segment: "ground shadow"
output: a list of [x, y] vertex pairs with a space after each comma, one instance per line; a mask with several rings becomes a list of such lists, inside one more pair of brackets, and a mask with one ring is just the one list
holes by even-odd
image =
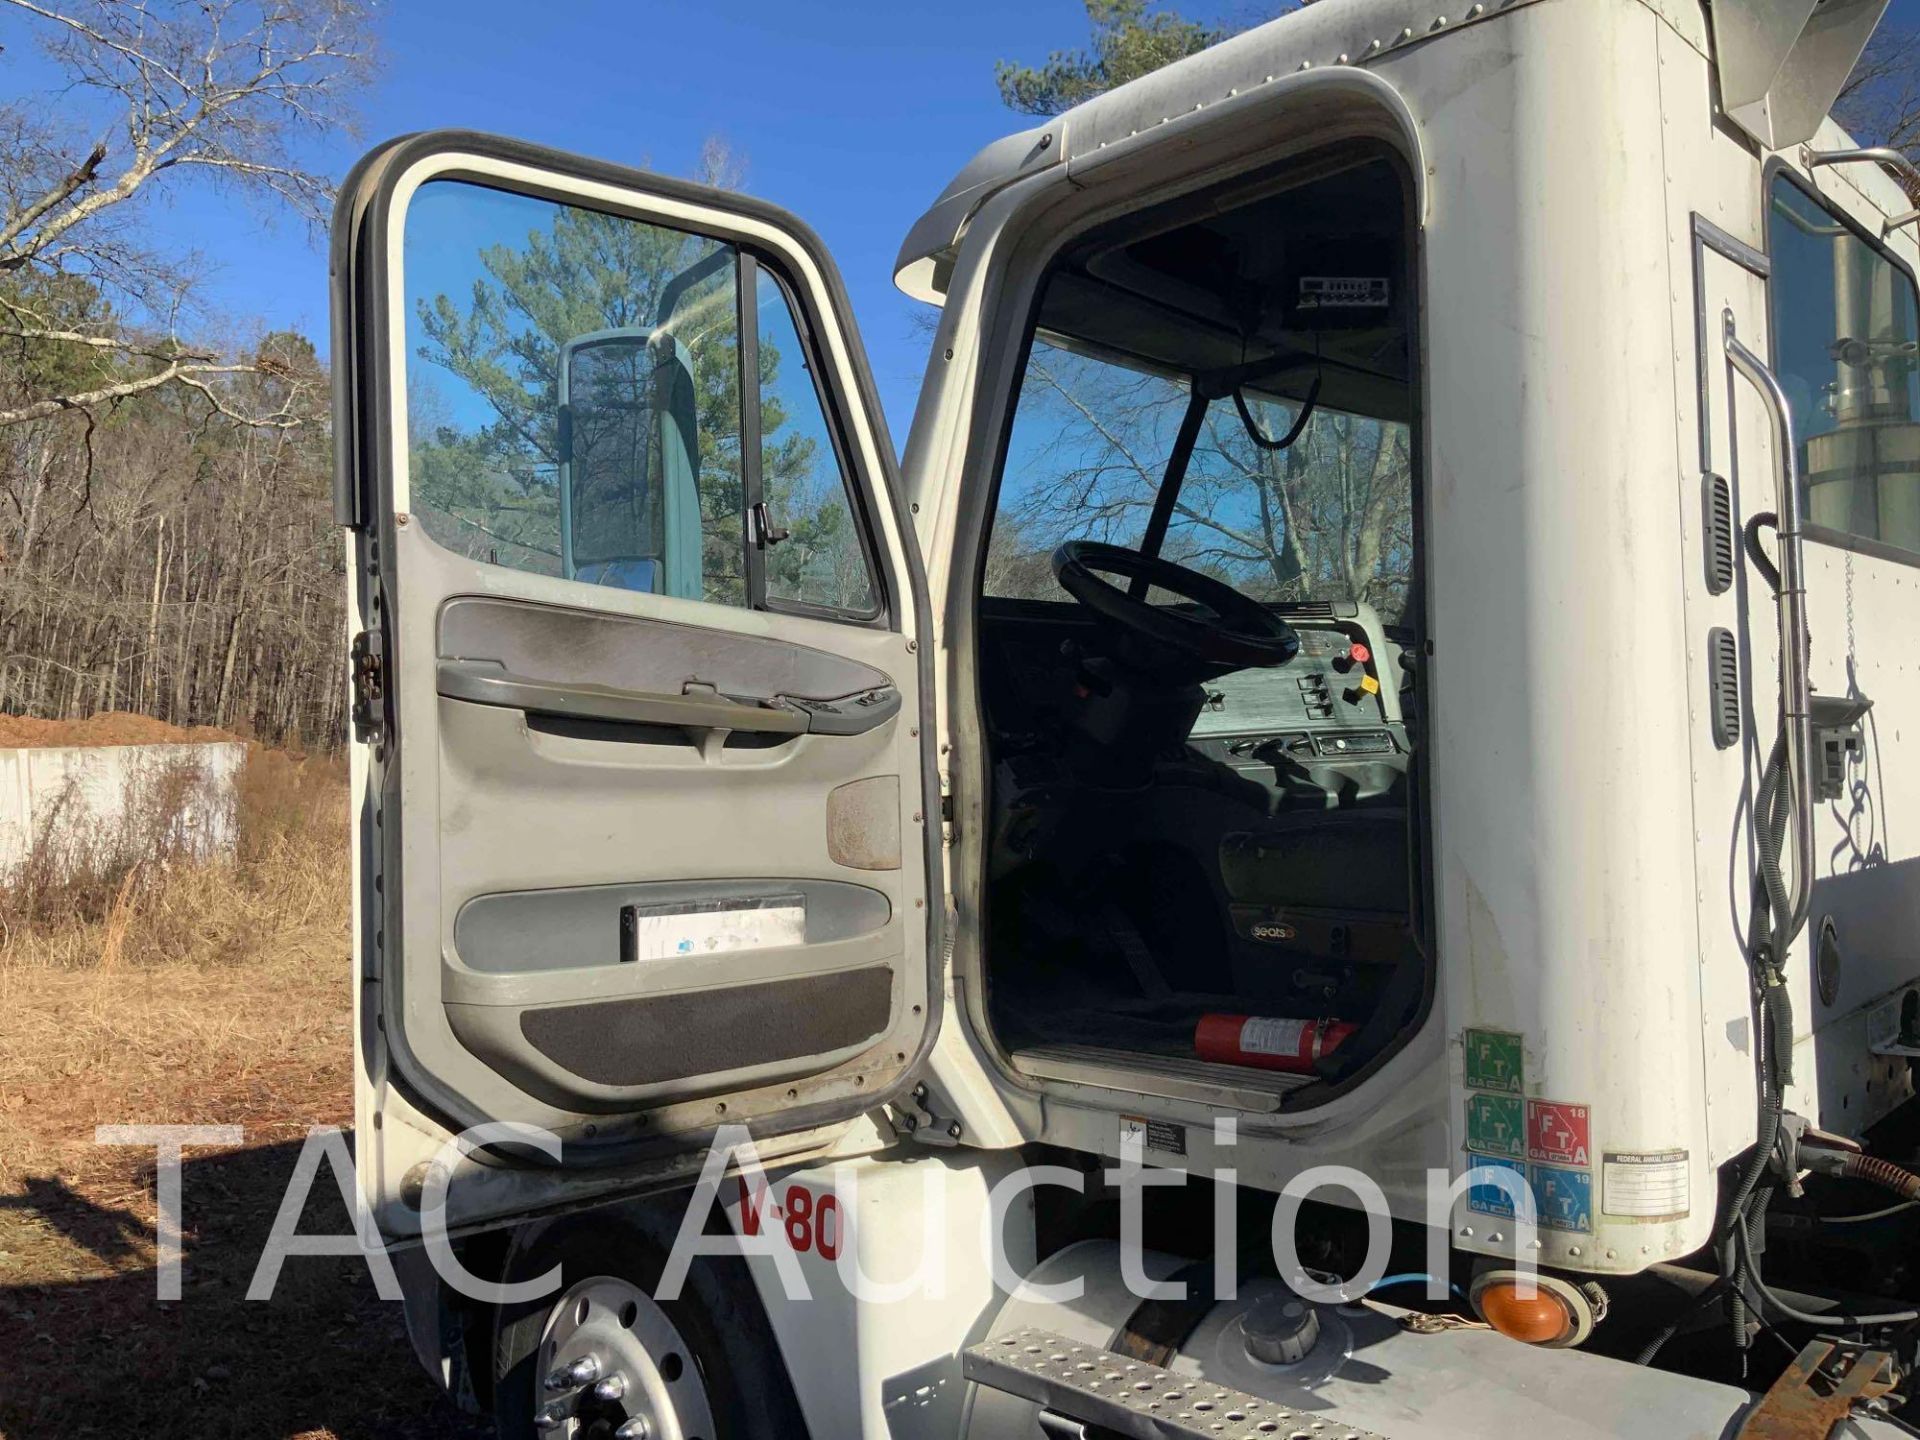
[[[0, 1201], [0, 1233], [22, 1211], [120, 1272], [106, 1278], [0, 1287], [0, 1435], [7, 1440], [133, 1435], [201, 1440], [488, 1440], [492, 1429], [448, 1402], [419, 1367], [405, 1336], [399, 1304], [380, 1301], [365, 1264], [348, 1257], [289, 1257], [270, 1302], [244, 1298], [300, 1148], [298, 1142], [198, 1157], [190, 1150], [183, 1168], [185, 1255], [180, 1301], [160, 1304], [152, 1266], [129, 1258], [148, 1254], [149, 1224], [128, 1212], [98, 1205], [56, 1178], [29, 1181], [23, 1194]], [[302, 1233], [346, 1233], [350, 1226], [336, 1186], [323, 1166], [301, 1221]]]
[[65, 1180], [55, 1177], [32, 1177], [26, 1180], [21, 1195], [0, 1196], [0, 1211], [15, 1210], [32, 1214], [63, 1235], [66, 1239], [104, 1261], [118, 1265], [140, 1255], [144, 1242], [150, 1240], [151, 1225], [130, 1210], [100, 1205], [72, 1189]]

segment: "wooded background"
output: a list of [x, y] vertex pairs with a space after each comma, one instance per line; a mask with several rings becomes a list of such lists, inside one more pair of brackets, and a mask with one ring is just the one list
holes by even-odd
[[333, 746], [343, 733], [344, 546], [331, 521], [326, 376], [307, 338], [280, 334], [235, 344], [197, 300], [195, 261], [159, 250], [147, 239], [152, 202], [178, 183], [221, 184], [306, 224], [323, 225], [332, 187], [297, 158], [310, 140], [348, 125], [371, 48], [369, 13], [358, 0], [91, 0], [55, 10], [26, 0], [0, 0], [31, 27], [67, 83], [52, 107], [37, 97], [0, 102], [0, 711], [56, 718], [127, 708], [182, 724], [213, 724], [284, 744]]
[[[298, 223], [324, 224], [331, 180], [301, 163], [315, 140], [352, 127], [356, 94], [370, 77], [376, 38], [371, 0], [0, 0], [0, 10], [24, 25], [66, 82], [51, 105], [40, 95], [0, 101], [0, 712], [62, 718], [128, 708], [183, 725], [211, 724], [295, 747], [334, 747], [344, 737], [344, 540], [331, 523], [327, 374], [309, 338], [286, 334], [238, 338], [199, 302], [194, 260], [168, 253], [149, 238], [150, 203], [179, 183], [223, 185]], [[996, 79], [1010, 109], [1050, 114], [1223, 38], [1227, 31], [1136, 0], [1085, 0], [1092, 34], [1086, 50], [1058, 52], [1036, 67], [1003, 63]], [[1882, 28], [1839, 108], [1861, 142], [1920, 148], [1920, 88], [1913, 35]], [[1256, 24], [1287, 5], [1244, 17]]]

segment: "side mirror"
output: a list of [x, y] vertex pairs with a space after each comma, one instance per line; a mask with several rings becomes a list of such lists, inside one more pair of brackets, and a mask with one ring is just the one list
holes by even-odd
[[573, 337], [561, 347], [559, 385], [559, 469], [562, 573], [568, 578], [626, 589], [696, 598], [703, 596], [701, 515], [698, 495], [699, 451], [696, 393], [688, 352], [669, 334], [632, 326]]

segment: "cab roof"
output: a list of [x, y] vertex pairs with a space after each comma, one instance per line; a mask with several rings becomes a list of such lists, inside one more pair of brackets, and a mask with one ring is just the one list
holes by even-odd
[[[1065, 164], [1070, 175], [1091, 164], [1095, 155], [1125, 148], [1302, 72], [1333, 67], [1359, 80], [1375, 63], [1542, 0], [1319, 0], [1083, 103], [1046, 122], [995, 141], [974, 155], [909, 230], [895, 263], [895, 284], [912, 297], [940, 304], [961, 235], [971, 217], [990, 196], [1022, 177]], [[1890, 0], [1717, 0], [1708, 8], [1723, 106], [1729, 118], [1771, 150], [1803, 143], [1815, 134]]]

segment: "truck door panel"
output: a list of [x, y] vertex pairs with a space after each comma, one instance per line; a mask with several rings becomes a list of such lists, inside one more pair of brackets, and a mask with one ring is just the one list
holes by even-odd
[[[336, 411], [357, 431], [341, 489], [352, 517], [359, 653], [377, 658], [357, 693], [365, 774], [360, 856], [363, 1063], [376, 1117], [390, 1088], [449, 1131], [493, 1120], [535, 1125], [559, 1136], [563, 1172], [696, 1153], [717, 1125], [738, 1118], [762, 1135], [817, 1129], [871, 1108], [907, 1080], [934, 1011], [923, 699], [924, 578], [893, 495], [892, 456], [830, 264], [797, 221], [743, 198], [472, 135], [446, 134], [399, 141], [365, 167], [340, 211], [353, 243], [336, 247], [336, 307], [352, 346]], [[375, 1167], [374, 1198], [392, 1207], [391, 1167]]]

